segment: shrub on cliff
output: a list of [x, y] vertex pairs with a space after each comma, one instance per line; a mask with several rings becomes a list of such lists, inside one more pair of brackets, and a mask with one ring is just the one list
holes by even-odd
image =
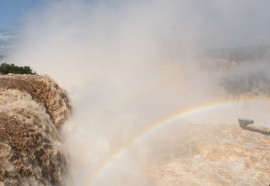
[[32, 71], [32, 69], [28, 66], [17, 66], [13, 64], [3, 63], [0, 66], [0, 74], [4, 74], [3, 75], [11, 73], [16, 74], [36, 74], [36, 73]]

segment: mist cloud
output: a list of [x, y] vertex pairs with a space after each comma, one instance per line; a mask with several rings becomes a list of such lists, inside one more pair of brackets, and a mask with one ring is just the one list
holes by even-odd
[[[135, 1], [121, 0], [109, 1], [100, 1], [48, 1], [44, 9], [34, 13], [25, 20], [24, 34], [13, 56], [13, 61], [19, 64], [32, 66], [37, 72], [49, 74], [67, 89], [73, 101], [74, 114], [68, 125], [63, 130], [64, 139], [71, 158], [72, 171], [75, 185], [85, 185], [90, 183], [91, 177], [105, 160], [110, 158], [111, 154], [126, 143], [132, 136], [160, 119], [190, 107], [214, 100], [218, 97], [215, 93], [219, 84], [218, 79], [225, 73], [213, 70], [209, 72], [199, 66], [196, 55], [206, 49], [212, 48], [259, 44], [269, 41], [269, 29], [265, 24], [270, 21], [268, 1], [210, 1], [159, 0]], [[123, 160], [124, 164], [118, 164], [115, 168], [113, 174], [106, 175], [114, 181], [98, 184], [105, 185], [150, 185], [144, 173], [143, 166], [139, 166], [137, 162], [147, 162], [153, 154], [151, 147], [146, 143], [144, 147], [138, 148], [139, 155], [132, 155]], [[171, 141], [182, 140], [175, 134]], [[121, 176], [123, 172], [129, 176], [123, 181]], [[166, 140], [158, 145], [165, 148]], [[171, 144], [171, 149], [178, 144]]]

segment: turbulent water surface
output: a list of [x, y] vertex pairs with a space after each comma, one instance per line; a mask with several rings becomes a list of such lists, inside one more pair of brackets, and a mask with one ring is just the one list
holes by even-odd
[[188, 127], [192, 132], [192, 133], [187, 140], [186, 149], [190, 149], [189, 153], [174, 155], [170, 155], [164, 156], [159, 163], [149, 168], [148, 173], [154, 185], [161, 186], [171, 186], [182, 185], [189, 186], [193, 185], [199, 186], [210, 185], [208, 186], [239, 185], [269, 185], [270, 181], [270, 160], [269, 155], [270, 151], [269, 147], [270, 141], [270, 137], [259, 133], [256, 133], [241, 129], [238, 125], [208, 125], [189, 125]]

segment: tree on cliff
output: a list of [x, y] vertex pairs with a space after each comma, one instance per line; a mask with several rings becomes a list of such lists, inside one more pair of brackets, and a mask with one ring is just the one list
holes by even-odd
[[32, 71], [32, 69], [28, 66], [17, 66], [13, 64], [9, 64], [5, 62], [0, 65], [0, 74], [4, 74], [3, 75], [11, 73], [16, 74], [36, 74], [36, 73]]

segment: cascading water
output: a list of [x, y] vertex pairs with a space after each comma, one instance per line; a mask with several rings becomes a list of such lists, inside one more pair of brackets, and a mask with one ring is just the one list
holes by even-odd
[[47, 76], [29, 75], [0, 75], [0, 163], [0, 184], [5, 185], [64, 185], [66, 181], [64, 178], [68, 173], [68, 165], [65, 151], [63, 149], [59, 129], [70, 114], [71, 108], [67, 94], [51, 79]]

